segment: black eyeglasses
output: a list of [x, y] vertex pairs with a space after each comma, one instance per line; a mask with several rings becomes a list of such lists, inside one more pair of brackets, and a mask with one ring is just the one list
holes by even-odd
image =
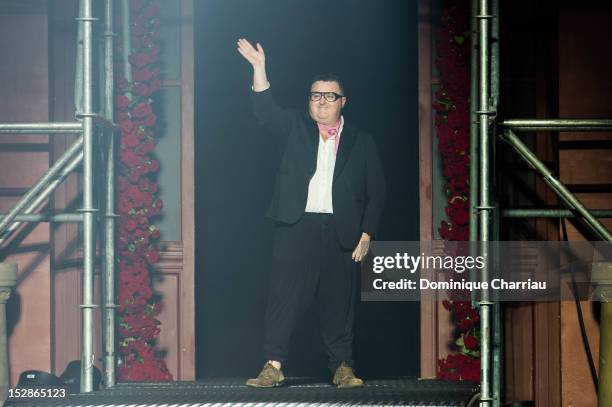
[[309, 97], [311, 101], [316, 102], [321, 100], [321, 97], [324, 97], [327, 102], [334, 102], [338, 99], [344, 97], [344, 95], [338, 94], [334, 92], [310, 92]]

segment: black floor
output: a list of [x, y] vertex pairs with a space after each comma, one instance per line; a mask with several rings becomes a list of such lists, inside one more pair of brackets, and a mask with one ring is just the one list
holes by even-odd
[[477, 383], [453, 382], [446, 382], [435, 380], [419, 380], [415, 378], [405, 378], [389, 380], [367, 380], [365, 388], [340, 390], [330, 384], [314, 379], [288, 378], [286, 387], [271, 389], [252, 389], [244, 386], [244, 379], [211, 379], [193, 382], [120, 384], [111, 389], [103, 390], [87, 394], [71, 395], [65, 399], [15, 402], [9, 400], [5, 405], [28, 406], [169, 406], [304, 406], [310, 405], [325, 406], [346, 406], [350, 405], [371, 406], [464, 406], [477, 391]]

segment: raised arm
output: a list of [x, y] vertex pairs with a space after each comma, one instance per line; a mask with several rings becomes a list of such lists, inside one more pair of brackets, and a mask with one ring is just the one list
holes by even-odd
[[253, 91], [260, 92], [268, 89], [270, 85], [267, 79], [265, 63], [265, 54], [262, 46], [258, 43], [256, 44], [256, 48], [252, 46], [248, 40], [242, 38], [237, 41], [238, 51], [253, 67]]
[[252, 99], [253, 103], [254, 113], [259, 122], [269, 128], [274, 135], [281, 137], [288, 135], [291, 124], [291, 112], [277, 105], [269, 90], [270, 84], [267, 79], [265, 63], [265, 54], [262, 46], [258, 42], [254, 48], [248, 40], [242, 38], [237, 41], [238, 51], [251, 65], [253, 69]]

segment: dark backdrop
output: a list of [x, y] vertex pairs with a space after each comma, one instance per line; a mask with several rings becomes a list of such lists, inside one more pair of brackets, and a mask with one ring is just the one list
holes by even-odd
[[[288, 107], [303, 107], [309, 80], [316, 73], [333, 72], [343, 77], [348, 101], [344, 112], [346, 120], [375, 135], [387, 177], [388, 199], [380, 240], [418, 240], [417, 34], [416, 1], [398, 0], [373, 1], [327, 0], [196, 0], [195, 24], [196, 82], [196, 232], [196, 302], [197, 376], [247, 376], [256, 374], [263, 362], [261, 355], [272, 227], [264, 217], [278, 160], [276, 148], [254, 120], [249, 98], [252, 71], [250, 65], [235, 51], [238, 37], [261, 43], [266, 51], [268, 75], [277, 101]], [[417, 303], [370, 303], [359, 303], [356, 315], [355, 356], [358, 372], [367, 377], [419, 374], [419, 308]], [[318, 330], [317, 319], [311, 313], [300, 322], [294, 337], [290, 360], [284, 369], [287, 375], [326, 375], [326, 359]]]

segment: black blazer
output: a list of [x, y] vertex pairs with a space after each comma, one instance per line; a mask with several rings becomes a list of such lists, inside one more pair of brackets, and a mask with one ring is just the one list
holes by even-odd
[[[346, 249], [353, 249], [359, 241], [362, 231], [373, 237], [377, 235], [381, 216], [384, 206], [386, 189], [383, 170], [372, 136], [355, 129], [345, 122], [340, 139], [333, 176], [332, 197], [334, 221], [340, 242]], [[270, 90], [260, 92], [252, 92], [252, 97], [255, 115], [259, 122], [267, 127], [271, 133], [277, 136], [283, 152], [281, 163], [276, 175], [272, 199], [266, 215], [278, 222], [290, 224], [296, 223], [304, 214], [307, 200], [309, 182], [316, 170], [319, 133], [316, 123], [306, 111], [302, 111], [283, 109], [276, 104]]]

